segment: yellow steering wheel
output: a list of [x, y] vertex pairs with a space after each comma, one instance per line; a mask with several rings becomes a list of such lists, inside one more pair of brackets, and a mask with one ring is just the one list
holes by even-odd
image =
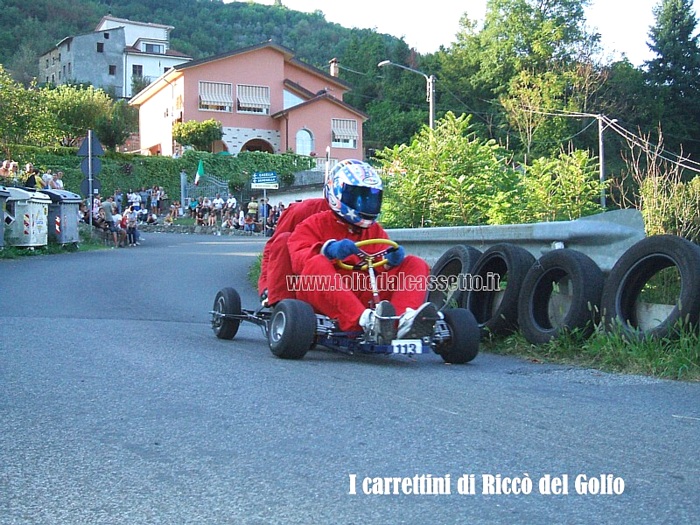
[[[347, 270], [366, 270], [369, 268], [376, 268], [387, 264], [388, 262], [384, 257], [388, 252], [399, 247], [399, 244], [389, 239], [378, 238], [368, 239], [356, 242], [355, 245], [359, 251], [358, 255], [362, 261], [357, 265], [351, 265], [346, 263], [341, 260], [336, 260], [337, 267]], [[378, 244], [388, 245], [386, 248], [372, 254], [365, 252], [361, 247]]]

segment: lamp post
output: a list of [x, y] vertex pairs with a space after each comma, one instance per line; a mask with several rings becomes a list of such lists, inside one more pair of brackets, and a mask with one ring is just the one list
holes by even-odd
[[429, 104], [429, 125], [430, 129], [434, 129], [435, 112], [434, 89], [435, 81], [436, 79], [434, 75], [429, 75], [417, 70], [403, 65], [394, 63], [389, 60], [379, 62], [378, 67], [382, 67], [390, 65], [416, 73], [421, 75], [425, 78], [427, 83], [426, 88], [427, 96], [427, 100]]

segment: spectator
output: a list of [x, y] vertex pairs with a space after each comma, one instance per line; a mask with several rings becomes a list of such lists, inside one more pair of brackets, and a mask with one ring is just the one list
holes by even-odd
[[248, 213], [245, 217], [243, 231], [248, 234], [251, 235], [255, 232], [255, 220], [252, 214]]
[[190, 199], [189, 202], [188, 206], [189, 214], [190, 218], [196, 218], [197, 214], [198, 203], [197, 199]]
[[0, 168], [0, 180], [5, 180], [2, 182], [6, 183], [11, 178], [10, 165], [11, 160], [4, 160]]
[[100, 206], [99, 214], [100, 212], [108, 226], [108, 228], [112, 235], [114, 242], [114, 246], [116, 249], [119, 245], [118, 236], [118, 230], [115, 223], [113, 212], [113, 197], [109, 196]]
[[232, 214], [233, 214], [237, 206], [237, 202], [236, 198], [232, 195], [230, 194], [226, 202], [226, 209]]
[[50, 189], [56, 189], [56, 186], [54, 181], [54, 177], [52, 173], [52, 170], [48, 169], [41, 177], [43, 186], [43, 188]]
[[127, 241], [129, 246], [132, 247], [137, 245], [136, 237], [137, 221], [137, 213], [134, 206], [130, 206], [126, 213], [126, 221], [127, 227], [126, 231], [127, 235]]
[[225, 202], [218, 192], [212, 202], [213, 210], [215, 214], [215, 221], [222, 221], [223, 210], [225, 205]]
[[159, 215], [159, 205], [161, 198], [161, 189], [157, 186], [155, 184], [151, 190], [151, 194], [150, 207], [151, 214]]
[[255, 221], [256, 219], [257, 221], [258, 213], [258, 204], [254, 197], [251, 197], [251, 201], [248, 204], [247, 213], [253, 216]]
[[[117, 207], [117, 211], [120, 215], [122, 211], [123, 199], [123, 192], [118, 188], [116, 188], [114, 194], [114, 201]], [[62, 180], [63, 172], [59, 171], [56, 176], [59, 177], [61, 187], [63, 185]]]
[[119, 247], [125, 247], [127, 238], [126, 229], [126, 217], [120, 213], [116, 204], [117, 203], [113, 203], [113, 217], [115, 226], [117, 230], [117, 236], [119, 240]]
[[40, 190], [44, 188], [41, 176], [40, 177], [40, 172], [38, 168], [33, 168], [31, 173], [28, 175], [26, 180], [24, 184], [28, 188]]

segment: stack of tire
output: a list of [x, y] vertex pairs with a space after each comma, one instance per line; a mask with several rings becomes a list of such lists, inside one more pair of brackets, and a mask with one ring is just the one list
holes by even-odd
[[[440, 286], [430, 292], [429, 299], [440, 307], [451, 304], [470, 310], [478, 322], [482, 337], [503, 336], [519, 331], [532, 344], [545, 344], [565, 332], [576, 332], [587, 338], [599, 325], [608, 330], [620, 330], [631, 337], [674, 337], [681, 324], [697, 329], [700, 321], [700, 246], [680, 237], [668, 235], [646, 237], [628, 249], [606, 276], [591, 258], [582, 252], [567, 248], [553, 249], [537, 259], [527, 250], [514, 244], [504, 243], [494, 245], [482, 252], [472, 246], [458, 245], [447, 250], [433, 266], [432, 273], [436, 285], [447, 282], [458, 283], [457, 276], [469, 276], [465, 286], [454, 286], [446, 291]], [[680, 289], [675, 304], [663, 318], [649, 326], [640, 319], [638, 304], [643, 288], [652, 278], [667, 268], [675, 268], [679, 277]], [[559, 296], [555, 291], [566, 287], [566, 304], [553, 304]], [[495, 282], [498, 286], [483, 286]]]

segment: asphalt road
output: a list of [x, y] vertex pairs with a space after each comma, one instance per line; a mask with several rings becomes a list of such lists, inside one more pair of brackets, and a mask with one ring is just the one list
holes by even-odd
[[[0, 524], [235, 524], [696, 523], [700, 514], [700, 385], [539, 364], [484, 353], [465, 366], [446, 365], [435, 354], [417, 358], [357, 358], [313, 350], [301, 361], [283, 361], [271, 355], [259, 327], [245, 323], [234, 341], [216, 340], [210, 328], [208, 313], [219, 288], [232, 285], [241, 291], [244, 305], [253, 306], [256, 296], [246, 280], [247, 268], [263, 247], [261, 239], [150, 234], [141, 247], [0, 261]], [[554, 487], [568, 494], [543, 494], [552, 478]], [[594, 495], [577, 493], [585, 488], [609, 493]]]

